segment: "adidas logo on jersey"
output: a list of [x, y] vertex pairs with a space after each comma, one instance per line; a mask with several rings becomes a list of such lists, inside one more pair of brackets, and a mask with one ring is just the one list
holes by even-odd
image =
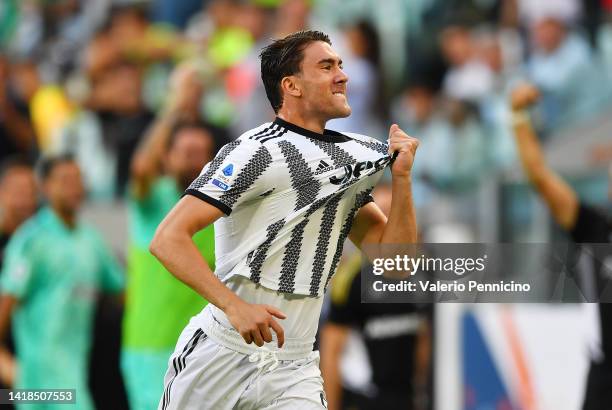
[[333, 167], [323, 160], [321, 160], [318, 165], [315, 171], [315, 174], [319, 174], [333, 169]]

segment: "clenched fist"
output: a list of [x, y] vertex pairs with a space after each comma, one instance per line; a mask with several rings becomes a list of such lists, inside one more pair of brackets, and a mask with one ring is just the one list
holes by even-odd
[[394, 155], [397, 153], [397, 157], [391, 167], [392, 175], [394, 176], [406, 176], [410, 175], [419, 141], [415, 138], [408, 136], [405, 132], [401, 130], [397, 124], [393, 124], [390, 128], [389, 133], [389, 154]]
[[538, 101], [540, 97], [540, 93], [538, 89], [534, 86], [530, 84], [526, 83], [520, 85], [513, 89], [510, 99], [511, 107], [513, 111], [520, 111], [525, 109], [534, 104]]

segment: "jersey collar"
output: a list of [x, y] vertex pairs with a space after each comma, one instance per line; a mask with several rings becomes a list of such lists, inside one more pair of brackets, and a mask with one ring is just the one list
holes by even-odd
[[69, 228], [48, 204], [38, 211], [38, 216], [48, 229], [54, 230], [56, 232], [61, 232], [66, 234], [70, 234], [74, 233], [78, 231], [81, 225], [78, 220], [74, 228]]
[[336, 143], [347, 142], [351, 140], [349, 137], [336, 131], [325, 129], [323, 134], [317, 133], [306, 129], [284, 120], [276, 116], [274, 123], [289, 130], [293, 132], [307, 137], [325, 142], [332, 142]]

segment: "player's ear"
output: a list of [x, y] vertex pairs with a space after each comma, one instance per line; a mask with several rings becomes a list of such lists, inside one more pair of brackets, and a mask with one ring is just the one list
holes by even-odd
[[286, 94], [291, 95], [295, 97], [299, 97], [302, 95], [301, 86], [296, 76], [285, 76], [281, 81], [281, 88]]

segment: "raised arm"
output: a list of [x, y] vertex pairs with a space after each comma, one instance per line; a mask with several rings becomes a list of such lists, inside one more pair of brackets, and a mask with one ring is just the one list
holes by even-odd
[[191, 195], [185, 195], [160, 224], [150, 245], [150, 250], [171, 273], [215, 306], [224, 311], [232, 325], [240, 333], [247, 343], [255, 342], [257, 346], [262, 346], [264, 341], [268, 342], [272, 341], [270, 327], [276, 332], [279, 348], [284, 342], [284, 335], [283, 330], [273, 317], [284, 319], [285, 315], [274, 307], [266, 305], [253, 305], [242, 300], [219, 280], [211, 270], [192, 240], [194, 234], [212, 223], [223, 215], [219, 209]]
[[544, 200], [557, 223], [566, 230], [571, 230], [575, 225], [579, 208], [578, 198], [574, 190], [554, 172], [547, 166], [540, 144], [531, 124], [527, 111], [528, 107], [539, 100], [539, 92], [535, 87], [526, 84], [517, 87], [512, 93], [511, 97], [512, 119], [512, 125], [521, 161], [528, 179]]
[[146, 134], [145, 138], [140, 145], [132, 161], [131, 170], [133, 194], [138, 198], [147, 197], [152, 182], [161, 171], [163, 158], [174, 126], [179, 120], [194, 120], [197, 116], [197, 107], [202, 91], [202, 86], [196, 69], [190, 66], [180, 66], [172, 75], [169, 103], [159, 115], [156, 120]]

